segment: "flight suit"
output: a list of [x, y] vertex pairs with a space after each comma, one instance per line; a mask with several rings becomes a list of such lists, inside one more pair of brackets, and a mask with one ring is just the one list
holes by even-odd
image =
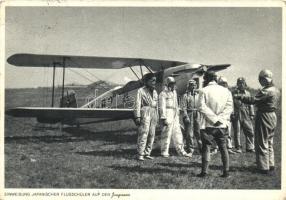
[[277, 119], [275, 111], [276, 111], [279, 98], [280, 94], [279, 89], [275, 88], [273, 84], [265, 87], [258, 92], [254, 97], [242, 96], [241, 99], [242, 102], [250, 104], [255, 104], [257, 108], [256, 118], [255, 123], [255, 140], [256, 160], [258, 169], [263, 170], [268, 170], [275, 165], [274, 158], [273, 139], [275, 130], [277, 123]]
[[[202, 143], [201, 144], [200, 133], [200, 114], [197, 109], [199, 95], [197, 91], [193, 92], [189, 91], [183, 95], [182, 104], [183, 116], [185, 128], [186, 141], [186, 145], [187, 151], [192, 152], [194, 151], [195, 145], [194, 138], [196, 138], [199, 151], [201, 151]], [[190, 123], [186, 123], [185, 119], [189, 117]]]
[[162, 129], [161, 138], [161, 155], [164, 156], [169, 156], [169, 148], [171, 140], [172, 140], [175, 148], [178, 154], [182, 155], [186, 155], [187, 154], [184, 149], [182, 132], [181, 131], [179, 120], [179, 108], [177, 98], [177, 94], [175, 90], [173, 91], [169, 90], [167, 87], [160, 93], [159, 98], [159, 107], [160, 119], [166, 119], [166, 121], [167, 125], [163, 125]]
[[153, 90], [152, 95], [147, 87], [143, 87], [138, 90], [137, 95], [135, 106], [135, 118], [140, 118], [140, 124], [138, 128], [138, 132], [137, 149], [139, 156], [150, 156], [155, 136], [155, 131], [158, 120], [158, 95], [155, 89]]
[[[240, 134], [242, 129], [246, 139], [246, 150], [253, 150], [254, 148], [254, 133], [252, 121], [251, 116], [254, 116], [254, 109], [252, 105], [246, 104], [240, 101], [241, 100], [234, 99], [234, 109], [233, 118], [234, 138], [234, 145], [236, 149], [240, 149], [241, 147], [241, 138]], [[243, 95], [247, 97], [250, 97], [250, 93], [246, 90], [243, 92], [236, 89], [233, 93], [233, 95]]]

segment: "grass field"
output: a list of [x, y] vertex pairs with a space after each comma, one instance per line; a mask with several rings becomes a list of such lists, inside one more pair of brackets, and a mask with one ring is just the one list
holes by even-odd
[[[153, 189], [181, 188], [188, 189], [281, 189], [281, 113], [278, 112], [278, 125], [274, 141], [275, 154], [277, 170], [274, 175], [262, 175], [255, 173], [255, 154], [246, 153], [230, 155], [231, 177], [226, 179], [220, 178], [221, 170], [221, 162], [219, 153], [213, 156], [210, 167], [211, 176], [202, 179], [195, 176], [200, 170], [200, 155], [196, 154], [190, 159], [176, 156], [174, 152], [170, 158], [163, 158], [159, 156], [159, 148], [160, 134], [157, 133], [153, 152], [155, 159], [151, 161], [137, 162], [136, 157], [136, 128], [131, 120], [88, 125], [80, 128], [65, 127], [62, 133], [56, 125], [36, 126], [36, 119], [29, 119], [13, 118], [9, 116], [5, 116], [5, 188], [92, 188]], [[13, 90], [6, 90], [6, 109], [17, 106], [48, 105], [47, 96], [43, 95], [41, 89], [25, 89]], [[244, 135], [241, 141], [244, 145]]]

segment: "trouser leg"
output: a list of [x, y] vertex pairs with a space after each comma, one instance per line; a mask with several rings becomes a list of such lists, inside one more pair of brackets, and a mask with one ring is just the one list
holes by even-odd
[[202, 143], [200, 133], [200, 126], [199, 121], [195, 119], [194, 122], [194, 127], [193, 125], [194, 131], [194, 135], [196, 139], [198, 146], [199, 151], [201, 152], [202, 150]]
[[274, 167], [275, 165], [274, 153], [273, 144], [273, 136], [269, 138], [268, 141], [269, 155], [269, 167]]
[[174, 121], [175, 124], [173, 125], [172, 136], [171, 135], [173, 143], [175, 148], [177, 152], [177, 153], [181, 155], [186, 154], [185, 149], [184, 151], [183, 137], [180, 127], [179, 121], [177, 120]]
[[137, 151], [139, 155], [140, 156], [144, 156], [146, 144], [147, 142], [148, 132], [149, 134], [150, 121], [148, 120], [143, 120], [142, 119], [141, 124], [138, 129], [138, 133], [137, 146]]
[[190, 152], [194, 149], [193, 142], [193, 135], [192, 124], [188, 123], [190, 124], [185, 124], [185, 128], [186, 142], [186, 151]]
[[242, 123], [243, 131], [245, 135], [246, 139], [246, 150], [250, 150], [254, 149], [254, 134], [253, 125], [251, 121], [249, 120], [244, 120]]
[[233, 125], [234, 131], [234, 145], [236, 149], [237, 149], [241, 148], [240, 135], [241, 130], [240, 129], [240, 120], [238, 119], [234, 119]]
[[219, 148], [221, 154], [221, 158], [223, 165], [223, 170], [226, 171], [224, 172], [229, 171], [229, 156], [226, 144], [226, 139], [227, 135], [226, 131], [228, 130], [224, 129], [217, 129], [215, 135], [215, 140]]
[[149, 132], [147, 139], [147, 142], [145, 150], [145, 155], [150, 155], [151, 153], [154, 141], [156, 128], [157, 122], [157, 116], [154, 114], [153, 114], [150, 125]]
[[201, 156], [202, 161], [201, 170], [203, 173], [207, 173], [210, 159], [210, 146], [212, 145], [208, 145], [208, 144], [204, 137], [204, 134], [207, 134], [205, 130], [201, 130], [202, 136], [201, 138], [202, 142], [202, 158]]
[[269, 149], [268, 136], [269, 132], [268, 128], [264, 125], [260, 118], [258, 117], [257, 121], [256, 119], [255, 133], [255, 137], [256, 143], [255, 141], [256, 153], [256, 160], [258, 169], [263, 170], [269, 170]]
[[166, 156], [170, 155], [169, 154], [169, 146], [170, 144], [172, 131], [170, 127], [172, 125], [170, 124], [167, 125], [162, 128], [161, 139], [161, 155]]
[[231, 126], [229, 123], [227, 130], [227, 147], [228, 149], [232, 149], [233, 148], [232, 144], [231, 135]]
[[204, 144], [206, 143], [202, 142], [202, 163], [201, 170], [203, 173], [207, 173], [210, 159], [210, 145]]

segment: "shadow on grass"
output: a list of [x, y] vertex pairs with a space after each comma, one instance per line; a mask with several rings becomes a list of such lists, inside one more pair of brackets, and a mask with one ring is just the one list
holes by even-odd
[[105, 141], [119, 143], [129, 143], [134, 144], [137, 140], [137, 135], [136, 133], [132, 133], [137, 129], [131, 128], [132, 129], [121, 130], [105, 131], [95, 132], [85, 129], [80, 129], [70, 127], [66, 128], [63, 130], [73, 136], [78, 137], [84, 138], [86, 140], [96, 141], [100, 140], [101, 141]]
[[61, 135], [63, 136], [13, 136], [5, 137], [5, 144], [15, 143], [20, 144], [37, 143], [43, 142], [44, 143], [61, 143], [74, 142], [78, 142], [82, 140], [83, 139], [77, 138], [72, 138], [69, 136], [65, 136]]
[[178, 174], [186, 175], [184, 174], [190, 174], [190, 172], [188, 169], [184, 170], [180, 170], [174, 169], [175, 170], [163, 168], [157, 167], [158, 168], [152, 167], [143, 167], [139, 165], [137, 166], [110, 166], [108, 167], [115, 170], [119, 170], [120, 172], [125, 171], [123, 172], [140, 173], [157, 174], [155, 175], [161, 174], [165, 174], [167, 173], [179, 175]]
[[136, 153], [136, 149], [119, 149], [117, 150], [99, 150], [95, 151], [81, 152], [75, 152], [76, 154], [88, 156], [107, 156], [119, 158], [123, 158], [130, 159], [134, 160], [135, 158]]
[[[183, 168], [201, 168], [201, 163], [199, 162], [191, 162], [187, 164], [179, 163], [160, 163], [159, 165], [166, 167]], [[230, 172], [248, 172], [252, 173], [257, 174], [257, 170], [255, 166], [230, 166]], [[209, 169], [212, 170], [223, 170], [223, 166], [221, 165], [211, 165], [210, 163]]]
[[[37, 136], [11, 136], [5, 137], [5, 142], [6, 144], [13, 143], [25, 144], [30, 143], [37, 143], [41, 142], [48, 143], [58, 143], [77, 142], [90, 140], [95, 141], [105, 141], [119, 143], [131, 143], [133, 144], [135, 140], [136, 142], [137, 135], [135, 134], [130, 133], [126, 134], [127, 132], [132, 131], [135, 129], [126, 130], [104, 131], [98, 132], [94, 132], [87, 130], [70, 127], [66, 128], [64, 128], [63, 132], [65, 132], [71, 135], [63, 135], [57, 136], [53, 135]], [[42, 129], [45, 130], [49, 130], [47, 129]]]

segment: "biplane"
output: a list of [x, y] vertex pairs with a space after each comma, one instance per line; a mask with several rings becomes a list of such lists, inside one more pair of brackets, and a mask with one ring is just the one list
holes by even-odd
[[[159, 93], [162, 89], [166, 77], [171, 76], [175, 76], [178, 96], [182, 95], [186, 90], [189, 79], [193, 78], [198, 82], [198, 86], [202, 84], [201, 77], [207, 71], [219, 71], [228, 68], [230, 64], [213, 65], [193, 64], [185, 62], [153, 59], [131, 58], [101, 57], [74, 56], [60, 55], [19, 54], [18, 54], [14, 54], [7, 59], [7, 63], [20, 67], [53, 67], [53, 72], [51, 102], [51, 107], [18, 107], [7, 110], [6, 114], [16, 117], [25, 117], [36, 118], [38, 122], [45, 123], [60, 123], [72, 125], [79, 125], [96, 122], [121, 120], [134, 118], [133, 110], [135, 102], [136, 92], [143, 85], [142, 80], [144, 77], [143, 69], [149, 73], [153, 73], [157, 78], [157, 84], [156, 89]], [[105, 69], [116, 69], [129, 68], [138, 80], [131, 81], [123, 86], [117, 86], [99, 95], [89, 99], [84, 105], [79, 106], [75, 103], [70, 103], [76, 100], [73, 94], [66, 94], [65, 89], [65, 68], [82, 68]], [[55, 74], [56, 68], [62, 68], [61, 104], [57, 107], [55, 105]], [[94, 121], [79, 123], [80, 119], [97, 119]], [[140, 67], [140, 73], [135, 71], [133, 67]]]

